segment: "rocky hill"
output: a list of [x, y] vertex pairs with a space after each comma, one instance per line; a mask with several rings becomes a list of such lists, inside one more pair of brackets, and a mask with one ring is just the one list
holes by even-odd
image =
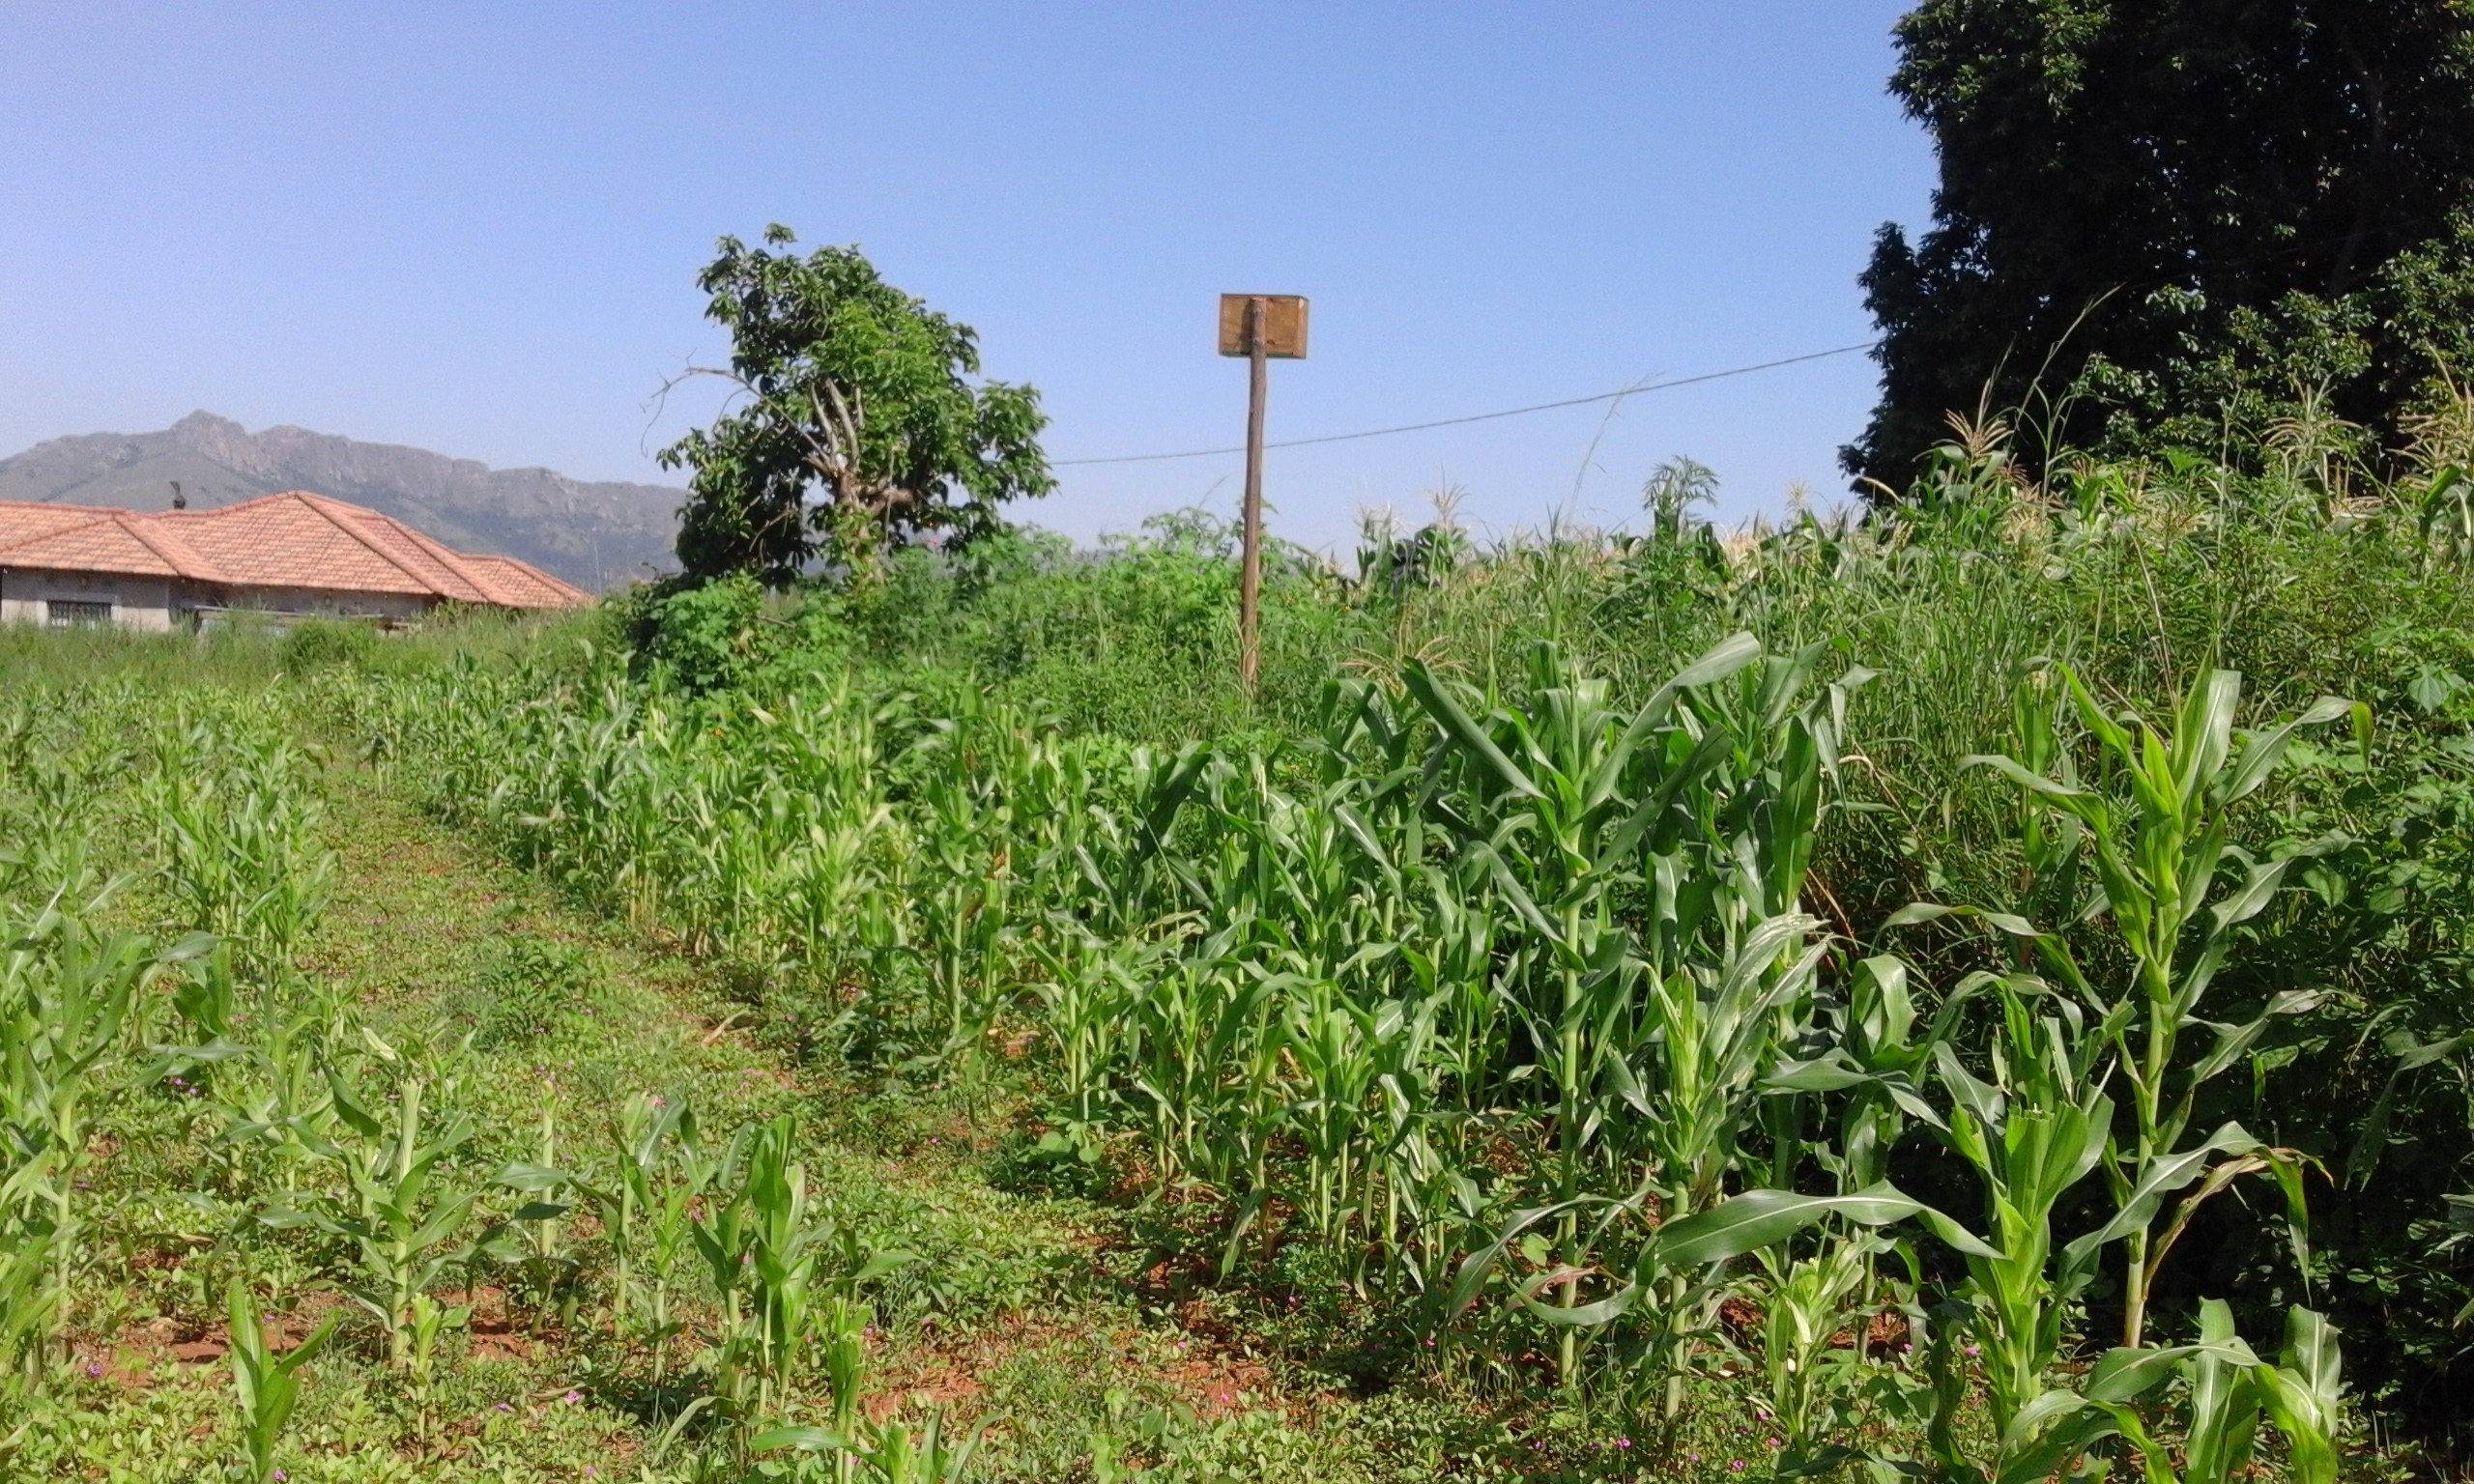
[[457, 550], [520, 557], [588, 590], [600, 591], [675, 567], [676, 510], [686, 492], [664, 486], [573, 480], [544, 468], [499, 470], [417, 448], [367, 442], [283, 425], [252, 433], [229, 419], [197, 411], [159, 433], [77, 435], [50, 440], [0, 462], [0, 499], [92, 504], [149, 510], [168, 509], [176, 480], [192, 509], [206, 509], [297, 488], [362, 504], [405, 522]]

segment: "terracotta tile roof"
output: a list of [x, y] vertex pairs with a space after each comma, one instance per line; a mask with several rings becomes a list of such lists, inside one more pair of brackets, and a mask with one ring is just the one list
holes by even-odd
[[[156, 518], [178, 528], [193, 546], [217, 563], [237, 585], [254, 587], [284, 587], [367, 593], [428, 595], [435, 591], [433, 585], [399, 566], [300, 495], [286, 494], [258, 499], [208, 512], [167, 512]], [[10, 560], [12, 554], [0, 549], [0, 561]]]
[[[48, 523], [33, 520], [7, 520], [0, 529], [0, 565], [127, 575], [180, 577], [208, 582], [228, 582], [228, 577], [213, 560], [190, 546], [178, 531], [161, 527], [143, 514], [120, 510], [85, 510], [71, 521]], [[36, 533], [18, 536], [21, 528], [34, 528]]]
[[575, 607], [590, 601], [589, 595], [514, 558], [467, 556], [383, 514], [312, 493], [288, 492], [212, 510], [143, 513], [95, 507], [0, 502], [0, 566], [172, 577], [237, 588], [288, 588], [347, 593], [402, 594], [488, 606], [523, 608]]
[[355, 536], [375, 554], [423, 582], [430, 589], [446, 597], [469, 603], [503, 603], [499, 595], [465, 565], [465, 558], [411, 528], [373, 511], [322, 497], [300, 496], [340, 528]]
[[6, 548], [20, 542], [117, 513], [111, 508], [65, 504], [28, 503], [0, 501], [0, 548]]
[[546, 608], [579, 606], [591, 602], [590, 595], [546, 572], [516, 559], [498, 556], [467, 556], [462, 558], [468, 566], [480, 568], [496, 582], [516, 595], [511, 601], [512, 606]]

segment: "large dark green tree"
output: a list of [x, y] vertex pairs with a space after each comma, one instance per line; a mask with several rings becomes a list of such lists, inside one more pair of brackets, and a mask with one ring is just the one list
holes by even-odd
[[1849, 471], [1904, 489], [1924, 450], [1948, 437], [1948, 413], [2024, 411], [2046, 445], [2216, 443], [2279, 401], [2312, 398], [2393, 449], [2402, 421], [2444, 371], [2474, 369], [2474, 0], [1926, 0], [1899, 21], [1893, 92], [1934, 134], [1941, 162], [1931, 224], [1918, 240], [1884, 226], [1862, 282], [1882, 337], [1883, 397], [1862, 439], [1843, 452]]
[[705, 314], [731, 331], [733, 346], [728, 368], [699, 368], [733, 384], [735, 395], [724, 414], [660, 452], [664, 466], [693, 471], [676, 551], [690, 578], [750, 572], [770, 584], [786, 584], [820, 556], [852, 571], [866, 571], [894, 544], [930, 537], [958, 547], [1001, 528], [1000, 503], [1054, 487], [1036, 437], [1046, 423], [1033, 387], [982, 380], [975, 332], [887, 283], [855, 245], [796, 253], [791, 229], [774, 224], [757, 248], [726, 236], [698, 282], [710, 297]]

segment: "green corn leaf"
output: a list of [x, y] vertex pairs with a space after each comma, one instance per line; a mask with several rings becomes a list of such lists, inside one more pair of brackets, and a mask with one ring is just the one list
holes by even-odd
[[2474, 1042], [2474, 1034], [2461, 1035], [2420, 1044], [2402, 1035], [2392, 1037], [2383, 1044], [2398, 1059], [2366, 1118], [2345, 1161], [2345, 1177], [2348, 1185], [2359, 1188], [2365, 1185], [2385, 1152], [2395, 1098], [2406, 1072], [2447, 1058]]
[[1504, 788], [1519, 797], [1543, 798], [1542, 792], [1467, 713], [1421, 661], [1411, 661], [1403, 668], [1403, 683], [1452, 742], [1484, 765]]
[[1597, 870], [1610, 870], [1631, 856], [1644, 838], [1675, 809], [1676, 803], [1712, 772], [1730, 753], [1735, 738], [1724, 727], [1712, 727], [1703, 733], [1683, 762], [1668, 773], [1630, 812], [1622, 824], [1611, 834], [1597, 860]]
[[1508, 862], [1491, 844], [1473, 843], [1468, 847], [1471, 858], [1486, 870], [1496, 891], [1507, 904], [1542, 939], [1552, 945], [1560, 941], [1560, 931], [1539, 907]]
[[918, 1260], [917, 1254], [898, 1249], [873, 1252], [857, 1269], [852, 1270], [847, 1281], [854, 1286], [872, 1282]]
[[[2240, 1476], [2250, 1460], [2260, 1406], [2251, 1366], [2241, 1365], [2218, 1352], [2201, 1352], [2183, 1366], [2189, 1396], [2185, 1449], [2193, 1480], [2229, 1481]], [[2229, 1309], [2221, 1299], [2206, 1299], [2201, 1309], [2201, 1345], [2228, 1351], [2240, 1344]]]
[[1600, 762], [1589, 784], [1585, 800], [1593, 806], [1611, 795], [1635, 752], [1647, 739], [1668, 724], [1676, 699], [1683, 691], [1724, 680], [1762, 658], [1762, 645], [1750, 632], [1739, 632], [1717, 643], [1666, 681], [1644, 703]]
[[2035, 773], [2004, 755], [1966, 755], [1957, 760], [1961, 768], [1979, 767], [1991, 768], [2016, 784], [2034, 792], [2053, 798], [2076, 800], [2089, 797], [2086, 791], [2052, 780]]
[[1147, 804], [1140, 843], [1134, 857], [1136, 865], [1164, 847], [1176, 813], [1191, 795], [1215, 755], [1200, 743], [1189, 743], [1181, 748], [1167, 777], [1162, 782]]
[[2222, 931], [2254, 917], [2264, 908], [2282, 884], [2286, 874], [2298, 863], [2343, 847], [2349, 842], [2340, 837], [2329, 837], [2306, 845], [2291, 855], [2270, 862], [2252, 864], [2242, 884], [2209, 908], [2215, 930]]
[[1466, 1310], [1483, 1286], [1504, 1253], [1539, 1224], [1596, 1203], [1594, 1198], [1586, 1198], [1515, 1212], [1510, 1223], [1488, 1243], [1462, 1260], [1446, 1305], [1447, 1316], [1455, 1317]]
[[1880, 1086], [1883, 1079], [1878, 1075], [1833, 1060], [1818, 1059], [1785, 1065], [1764, 1079], [1764, 1087], [1784, 1091], [1829, 1092], [1861, 1086]]
[[2215, 1032], [2217, 1039], [2207, 1054], [2193, 1069], [2190, 1079], [2194, 1085], [2210, 1080], [2231, 1067], [2256, 1043], [2275, 1017], [2310, 1013], [2324, 1001], [2325, 996], [2317, 991], [2285, 990], [2273, 996], [2257, 1018], [2238, 1026], [2209, 1022], [2197, 1022]]
[[2278, 1365], [2261, 1369], [2261, 1399], [2270, 1418], [2287, 1444], [2289, 1474], [2296, 1484], [2336, 1484], [2339, 1473], [2338, 1442], [2343, 1427], [2341, 1358], [2335, 1330], [2320, 1314], [2298, 1306], [2288, 1312], [2288, 1340]]
[[1939, 1217], [1934, 1229], [1960, 1249], [1990, 1257], [1999, 1255], [1948, 1218], [1883, 1183], [1852, 1195], [1811, 1195], [1773, 1189], [1760, 1189], [1741, 1193], [1706, 1212], [1666, 1223], [1657, 1229], [1654, 1241], [1658, 1263], [1674, 1270], [1723, 1261], [1767, 1246], [1832, 1214], [1865, 1226], [1881, 1226], [1914, 1217]]
[[1611, 1296], [1584, 1304], [1566, 1306], [1542, 1302], [1534, 1296], [1568, 1279], [1590, 1276], [1590, 1270], [1561, 1270], [1539, 1275], [1524, 1284], [1517, 1297], [1522, 1307], [1546, 1323], [1572, 1327], [1595, 1328], [1611, 1323], [1631, 1309], [1645, 1290], [1638, 1282], [1625, 1282]]
[[494, 1183], [511, 1189], [527, 1192], [550, 1190], [576, 1184], [575, 1177], [565, 1171], [523, 1161], [508, 1161], [493, 1178]]
[[475, 1196], [466, 1194], [445, 1202], [432, 1213], [428, 1221], [417, 1228], [408, 1240], [408, 1244], [416, 1250], [424, 1250], [446, 1240], [461, 1227], [469, 1216], [475, 1200]]
[[1241, 1254], [1243, 1239], [1255, 1221], [1273, 1193], [1268, 1189], [1259, 1188], [1248, 1193], [1241, 1202], [1236, 1215], [1231, 1221], [1229, 1234], [1223, 1248], [1219, 1269], [1221, 1278], [1225, 1280], [1233, 1270]]
[[2280, 1368], [2299, 1385], [2298, 1396], [2306, 1397], [2324, 1429], [2333, 1434], [2343, 1404], [2342, 1378], [2342, 1354], [2337, 1330], [2322, 1314], [2297, 1305], [2289, 1310], [2287, 1342], [2280, 1357]]
[[1973, 1076], [1960, 1060], [1956, 1048], [1945, 1041], [1934, 1046], [1937, 1074], [1960, 1108], [1986, 1129], [1998, 1130], [2003, 1127], [2008, 1100], [1999, 1089]]
[[813, 1426], [791, 1426], [771, 1429], [755, 1435], [747, 1441], [750, 1452], [762, 1454], [791, 1450], [815, 1453], [841, 1453], [851, 1449], [851, 1443], [831, 1430]]
[[2062, 1249], [2065, 1267], [2084, 1261], [2098, 1249], [2134, 1232], [2147, 1227], [2166, 1196], [2204, 1178], [2213, 1155], [2247, 1156], [2264, 1152], [2268, 1147], [2235, 1124], [2227, 1122], [2203, 1144], [2149, 1161], [2114, 1217], [2102, 1226], [2071, 1241]]
[[2340, 698], [2323, 697], [2295, 718], [2267, 732], [2251, 737], [2221, 790], [2221, 801], [2229, 804], [2246, 797], [2264, 782], [2298, 731], [2351, 718], [2357, 738], [2368, 749], [2370, 716], [2369, 707]]

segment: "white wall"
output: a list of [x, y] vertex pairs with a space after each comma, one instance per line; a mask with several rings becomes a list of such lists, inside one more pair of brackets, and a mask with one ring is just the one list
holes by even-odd
[[343, 616], [380, 616], [391, 618], [417, 618], [427, 613], [432, 601], [424, 595], [348, 592], [310, 588], [236, 588], [220, 600], [220, 605], [235, 610], [261, 610], [274, 613], [329, 614]]
[[41, 625], [49, 623], [48, 604], [53, 601], [112, 603], [114, 619], [124, 627], [150, 632], [168, 632], [172, 626], [170, 584], [168, 579], [104, 574], [83, 574], [13, 569], [0, 571], [0, 622], [25, 622]]

